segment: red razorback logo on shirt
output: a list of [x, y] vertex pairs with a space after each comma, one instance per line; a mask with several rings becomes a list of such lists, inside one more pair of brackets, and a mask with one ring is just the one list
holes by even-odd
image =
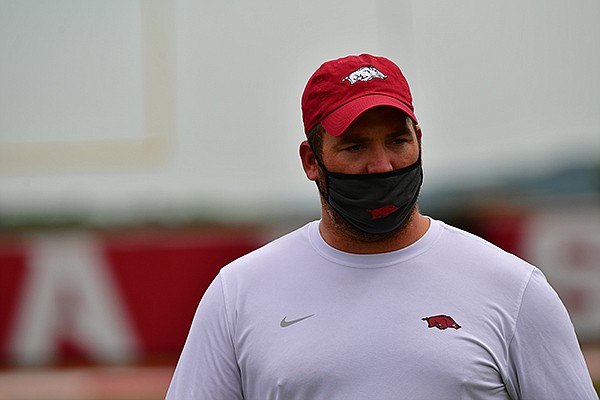
[[437, 328], [440, 330], [444, 330], [448, 328], [453, 328], [457, 330], [462, 327], [457, 323], [456, 323], [452, 317], [445, 315], [438, 315], [424, 318], [421, 319], [428, 322], [428, 328]]
[[394, 205], [389, 205], [373, 210], [367, 210], [371, 215], [372, 220], [383, 218], [398, 210], [399, 208]]

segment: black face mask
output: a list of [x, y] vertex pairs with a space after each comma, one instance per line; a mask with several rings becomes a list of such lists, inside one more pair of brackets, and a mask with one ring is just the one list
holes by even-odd
[[348, 222], [361, 231], [371, 234], [385, 234], [393, 231], [400, 227], [409, 216], [417, 201], [423, 179], [421, 160], [420, 154], [419, 159], [413, 164], [404, 168], [383, 173], [365, 174], [349, 174], [329, 172], [321, 162], [317, 160], [326, 177], [326, 192], [324, 192], [317, 182], [319, 190], [330, 206], [335, 210]]

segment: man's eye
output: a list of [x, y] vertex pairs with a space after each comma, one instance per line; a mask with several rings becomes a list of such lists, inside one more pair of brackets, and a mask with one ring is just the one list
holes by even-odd
[[348, 150], [353, 151], [357, 151], [361, 150], [362, 146], [357, 144], [358, 145], [355, 145], [348, 147]]

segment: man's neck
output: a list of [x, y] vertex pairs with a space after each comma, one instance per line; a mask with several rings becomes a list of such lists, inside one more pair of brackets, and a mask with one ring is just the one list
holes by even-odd
[[324, 214], [320, 224], [320, 233], [326, 243], [339, 250], [350, 253], [363, 254], [370, 254], [383, 253], [398, 250], [406, 247], [412, 244], [421, 238], [427, 231], [431, 221], [416, 210], [411, 217], [404, 229], [391, 236], [385, 238], [381, 240], [371, 241], [360, 240], [348, 234], [336, 224], [332, 220], [328, 215]]

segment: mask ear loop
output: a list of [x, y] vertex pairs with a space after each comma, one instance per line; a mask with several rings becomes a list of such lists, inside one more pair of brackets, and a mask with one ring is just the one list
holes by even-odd
[[325, 182], [326, 188], [325, 192], [319, 183], [319, 179], [316, 179], [315, 182], [318, 190], [321, 196], [329, 203], [329, 196], [328, 192], [329, 182], [329, 172], [318, 156], [317, 153], [309, 142], [309, 145], [312, 151], [316, 161], [319, 167], [323, 172], [325, 176]]

